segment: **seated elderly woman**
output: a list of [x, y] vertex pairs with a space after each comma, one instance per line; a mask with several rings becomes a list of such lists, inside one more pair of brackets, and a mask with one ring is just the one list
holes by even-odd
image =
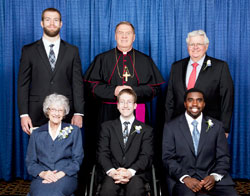
[[53, 196], [72, 195], [77, 187], [77, 172], [79, 171], [83, 158], [83, 152], [81, 130], [76, 126], [69, 124], [63, 123], [62, 120], [69, 112], [69, 101], [64, 95], [52, 94], [45, 98], [43, 105], [43, 109], [44, 113], [49, 119], [48, 123], [33, 131], [30, 138], [27, 151], [26, 162], [28, 172], [33, 178], [30, 189], [30, 195], [41, 196]]

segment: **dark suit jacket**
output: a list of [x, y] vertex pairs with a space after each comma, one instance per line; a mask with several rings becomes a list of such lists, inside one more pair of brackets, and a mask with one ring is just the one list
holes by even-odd
[[[175, 182], [179, 180], [182, 176], [187, 174], [200, 180], [204, 178], [212, 173], [217, 173], [224, 176], [221, 181], [215, 184], [222, 185], [232, 185], [234, 184], [231, 178], [228, 173], [230, 168], [230, 156], [228, 150], [228, 145], [221, 122], [218, 121], [213, 118], [204, 117], [202, 121], [202, 125], [197, 155], [196, 157], [194, 153], [194, 148], [192, 138], [186, 118], [184, 114], [171, 121], [170, 123], [165, 123], [163, 137], [163, 146], [162, 150], [163, 156], [163, 164], [167, 171], [167, 175]], [[206, 123], [210, 118], [214, 125], [208, 129], [208, 124]], [[172, 189], [174, 183], [168, 180], [170, 189]]]
[[47, 121], [42, 111], [42, 105], [44, 100], [47, 95], [54, 93], [62, 94], [69, 98], [71, 109], [71, 117], [73, 113], [84, 113], [83, 83], [81, 63], [77, 47], [73, 46], [62, 40], [61, 41], [58, 55], [54, 71], [52, 73], [51, 67], [42, 40], [39, 40], [23, 47], [18, 76], [18, 102], [19, 114], [29, 114], [32, 120], [33, 126], [39, 126], [46, 123]]
[[[136, 170], [136, 175], [144, 174], [147, 170], [151, 168], [153, 155], [153, 135], [152, 128], [139, 121], [135, 120], [132, 125], [126, 146], [124, 149], [123, 137], [122, 132], [122, 127], [120, 119], [116, 119], [116, 120], [104, 122], [101, 127], [98, 149], [98, 162], [106, 173], [109, 169], [114, 168], [116, 169], [120, 167], [129, 168]], [[135, 132], [135, 128], [134, 127], [139, 125], [143, 126], [140, 133]]]
[[[233, 82], [229, 70], [227, 63], [223, 61], [207, 56], [206, 56], [200, 72], [195, 84], [195, 88], [202, 90], [205, 94], [206, 100], [206, 106], [203, 112], [205, 115], [213, 117], [223, 122], [224, 127], [226, 132], [230, 132], [230, 127], [231, 119], [233, 108]], [[184, 95], [186, 91], [186, 82], [185, 84], [187, 66], [190, 58], [189, 57], [173, 63], [168, 84], [167, 91], [165, 106], [165, 114], [166, 122], [168, 122], [175, 117], [185, 112], [184, 101]], [[210, 58], [211, 66], [206, 67], [207, 62]]]

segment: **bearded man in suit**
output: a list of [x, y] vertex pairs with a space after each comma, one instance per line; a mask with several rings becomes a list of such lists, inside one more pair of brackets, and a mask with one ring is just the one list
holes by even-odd
[[163, 136], [162, 153], [163, 164], [167, 172], [167, 183], [170, 196], [196, 196], [201, 194], [210, 195], [215, 195], [236, 196], [237, 194], [234, 188], [234, 183], [229, 175], [230, 163], [230, 158], [227, 141], [224, 132], [223, 126], [221, 122], [213, 118], [206, 116], [202, 112], [205, 106], [205, 102], [204, 93], [198, 89], [192, 88], [187, 91], [184, 97], [184, 105], [186, 109], [186, 112], [168, 123], [165, 123]]
[[79, 55], [78, 48], [62, 40], [59, 33], [62, 26], [61, 14], [56, 8], [48, 8], [43, 11], [42, 16], [41, 25], [43, 29], [43, 34], [42, 39], [23, 47], [18, 76], [18, 107], [21, 120], [21, 125], [24, 132], [30, 135], [30, 129], [34, 126], [40, 126], [46, 123], [47, 121], [43, 113], [42, 107], [43, 101], [48, 94], [55, 93], [62, 94], [68, 98], [70, 102], [70, 114], [66, 116], [65, 122], [69, 122], [82, 128], [82, 117], [84, 113], [84, 106], [83, 85], [81, 61]]
[[135, 119], [134, 112], [137, 106], [136, 101], [137, 97], [135, 93], [132, 89], [124, 89], [119, 92], [117, 98], [118, 102], [117, 107], [121, 115], [118, 119], [104, 122], [101, 126], [101, 129], [98, 146], [98, 162], [101, 167], [103, 172], [105, 175], [100, 193], [101, 196], [114, 196], [118, 195], [121, 189], [124, 189], [126, 196], [136, 196], [145, 195], [145, 189], [144, 184], [149, 180], [147, 177], [147, 173], [151, 168], [153, 156], [153, 137], [152, 128]]
[[206, 97], [206, 107], [203, 112], [206, 115], [213, 117], [218, 120], [222, 121], [227, 137], [230, 130], [231, 119], [233, 110], [233, 82], [226, 62], [216, 59], [206, 55], [209, 43], [206, 33], [202, 30], [197, 30], [189, 33], [186, 39], [188, 51], [190, 57], [183, 59], [172, 64], [170, 76], [168, 84], [165, 105], [165, 121], [168, 122], [186, 111], [183, 104], [183, 98], [186, 91], [187, 90], [194, 87], [198, 88], [204, 92]]

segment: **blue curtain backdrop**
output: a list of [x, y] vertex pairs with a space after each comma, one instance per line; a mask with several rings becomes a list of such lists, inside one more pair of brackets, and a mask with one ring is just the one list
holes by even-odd
[[[228, 62], [235, 87], [235, 101], [231, 135], [228, 139], [232, 156], [232, 177], [237, 178], [245, 178], [250, 179], [250, 114], [250, 54], [250, 0], [244, 0], [117, 0], [10, 0], [0, 0], [0, 88], [1, 92], [0, 101], [0, 179], [9, 180], [15, 177], [28, 178], [24, 161], [28, 140], [28, 136], [22, 132], [17, 107], [17, 77], [22, 46], [41, 38], [42, 32], [40, 24], [42, 10], [48, 7], [54, 7], [60, 10], [62, 14], [63, 25], [61, 33], [61, 38], [79, 47], [84, 72], [96, 55], [115, 46], [114, 33], [115, 24], [126, 19], [134, 24], [136, 32], [135, 48], [151, 56], [157, 65], [165, 79], [168, 81], [171, 64], [175, 61], [188, 56], [185, 40], [187, 32], [198, 29], [204, 29], [207, 33], [210, 40], [208, 55], [224, 60]], [[156, 106], [153, 105], [152, 119], [155, 115]]]

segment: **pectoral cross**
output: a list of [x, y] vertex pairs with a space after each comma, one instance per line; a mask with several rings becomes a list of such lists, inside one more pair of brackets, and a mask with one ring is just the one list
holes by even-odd
[[130, 74], [128, 69], [127, 66], [125, 66], [124, 71], [123, 77], [125, 77], [125, 81], [127, 82], [128, 81], [128, 77], [131, 77], [131, 74]]

